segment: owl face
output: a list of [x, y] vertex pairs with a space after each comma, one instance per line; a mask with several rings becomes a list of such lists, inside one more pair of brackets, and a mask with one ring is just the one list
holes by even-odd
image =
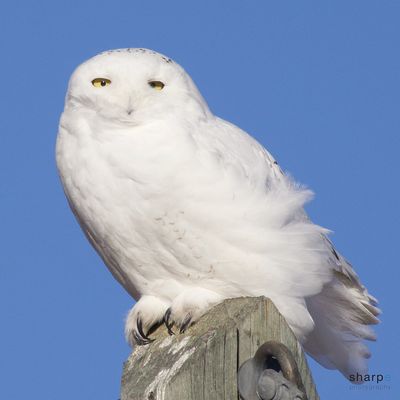
[[122, 124], [130, 124], [134, 125], [195, 111], [201, 114], [207, 111], [207, 106], [191, 79], [179, 65], [162, 55], [145, 49], [125, 49], [102, 53], [85, 62], [76, 69], [70, 80], [66, 102], [66, 109], [80, 110], [86, 112], [88, 117], [106, 120]]

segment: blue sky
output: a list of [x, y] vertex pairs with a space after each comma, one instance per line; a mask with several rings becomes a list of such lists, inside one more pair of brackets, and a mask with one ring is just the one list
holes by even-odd
[[399, 299], [399, 216], [400, 56], [400, 3], [393, 1], [200, 1], [29, 1], [3, 2], [0, 17], [1, 71], [0, 122], [0, 237], [2, 250], [0, 260], [0, 399], [118, 399], [122, 364], [130, 352], [123, 338], [123, 318], [133, 301], [115, 281], [85, 239], [67, 206], [55, 168], [54, 148], [59, 116], [62, 110], [67, 82], [74, 68], [83, 61], [102, 50], [125, 47], [147, 47], [164, 53], [178, 61], [192, 76], [214, 113], [244, 128], [269, 149], [284, 169], [316, 192], [316, 199], [306, 208], [314, 221], [333, 230], [332, 238], [337, 247], [354, 265], [366, 286], [378, 298], [383, 309], [382, 323], [377, 329], [379, 340], [372, 344], [371, 373], [383, 373], [389, 389], [380, 392], [372, 386], [354, 391], [339, 373], [325, 370], [312, 361], [311, 368], [322, 399], [398, 399], [400, 394], [399, 367], [400, 346]]

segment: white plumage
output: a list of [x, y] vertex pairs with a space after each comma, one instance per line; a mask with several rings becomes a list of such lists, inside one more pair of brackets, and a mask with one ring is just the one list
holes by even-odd
[[226, 298], [263, 295], [272, 299], [308, 352], [326, 368], [337, 368], [346, 376], [355, 372], [365, 373], [369, 353], [362, 339], [374, 339], [374, 333], [368, 325], [378, 323], [376, 300], [370, 296], [347, 261], [336, 252], [326, 236], [327, 230], [312, 223], [303, 210], [303, 204], [313, 196], [311, 192], [297, 185], [283, 174], [273, 157], [255, 140], [237, 127], [213, 115], [190, 78], [181, 67], [167, 57], [146, 49], [123, 49], [103, 53], [80, 65], [71, 77], [57, 140], [57, 163], [68, 201], [83, 230], [114, 276], [137, 301], [127, 318], [125, 331], [129, 342], [147, 343], [149, 328], [163, 321], [170, 327], [174, 324], [183, 330], [211, 307]]

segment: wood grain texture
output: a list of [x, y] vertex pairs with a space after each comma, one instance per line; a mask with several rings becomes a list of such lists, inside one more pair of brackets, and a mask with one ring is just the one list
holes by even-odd
[[157, 340], [147, 346], [137, 346], [124, 365], [121, 392], [121, 400], [238, 400], [237, 383], [237, 370], [242, 363], [254, 355], [259, 346], [269, 340], [276, 340], [287, 346], [294, 356], [302, 378], [308, 400], [319, 400], [302, 348], [283, 318], [269, 299], [260, 296], [259, 298], [239, 298], [226, 300], [212, 309], [182, 335], [169, 336], [164, 326], [159, 327], [151, 336]]

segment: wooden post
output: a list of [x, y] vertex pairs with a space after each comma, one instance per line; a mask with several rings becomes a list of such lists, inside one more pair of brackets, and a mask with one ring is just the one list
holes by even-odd
[[274, 340], [284, 344], [291, 352], [296, 362], [308, 400], [319, 400], [302, 348], [282, 316], [271, 301], [263, 297], [229, 299], [213, 308], [183, 334], [169, 336], [164, 326], [159, 327], [151, 336], [157, 340], [148, 345], [136, 347], [124, 365], [120, 400], [235, 400], [239, 398], [237, 387], [237, 373], [240, 366], [251, 357], [264, 342]]

